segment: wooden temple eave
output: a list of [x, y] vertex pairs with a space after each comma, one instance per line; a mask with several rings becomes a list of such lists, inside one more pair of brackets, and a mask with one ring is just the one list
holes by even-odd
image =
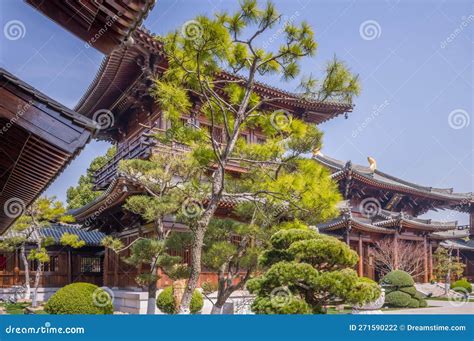
[[[119, 225], [126, 226], [131, 226], [130, 222], [124, 223], [120, 221], [128, 214], [136, 216], [132, 213], [122, 209], [123, 204], [127, 198], [133, 195], [145, 194], [145, 190], [137, 183], [132, 178], [121, 175], [114, 179], [107, 189], [98, 197], [89, 204], [77, 209], [72, 210], [68, 213], [73, 215], [77, 222], [83, 224], [84, 228], [91, 229], [101, 228], [104, 222], [103, 218], [110, 215], [113, 223], [114, 219]], [[220, 217], [228, 217], [239, 220], [233, 212], [234, 208], [240, 203], [240, 199], [230, 198], [223, 198], [219, 203], [216, 215]], [[120, 213], [120, 218], [113, 217], [113, 212]], [[205, 206], [208, 201], [204, 200], [201, 205]]]
[[357, 231], [362, 232], [382, 234], [394, 234], [396, 230], [365, 223], [361, 222], [356, 219], [348, 217], [343, 217], [341, 218], [337, 218], [331, 222], [321, 224], [317, 227], [321, 232], [341, 230], [342, 229], [350, 230], [352, 234]]
[[416, 231], [437, 232], [442, 232], [446, 231], [455, 230], [457, 222], [450, 222], [446, 223], [440, 222], [432, 222], [428, 220], [426, 222], [418, 221], [410, 219], [402, 218], [393, 218], [385, 220], [376, 222], [375, 221], [374, 225], [382, 227], [397, 227], [401, 229], [412, 229]]
[[373, 196], [379, 198], [384, 207], [391, 210], [402, 211], [411, 211], [416, 215], [423, 214], [430, 210], [445, 209], [452, 209], [463, 212], [472, 212], [473, 202], [473, 198], [472, 193], [456, 193], [449, 189], [445, 189], [420, 186], [394, 177], [377, 170], [372, 170], [368, 167], [358, 165], [354, 165], [349, 161], [345, 163], [341, 161], [319, 154], [312, 157], [318, 162], [329, 169], [332, 173], [332, 178], [340, 184], [340, 189], [344, 195], [347, 190], [347, 186], [348, 180], [351, 180], [351, 191], [362, 190], [361, 197], [369, 197], [368, 192]]
[[[95, 130], [93, 122], [63, 106], [14, 76], [3, 69], [0, 69], [0, 153], [2, 157], [0, 161], [0, 206], [5, 208], [5, 205], [15, 201], [18, 207], [23, 209], [38, 197], [48, 185], [54, 181], [91, 138]], [[6, 210], [0, 210], [0, 234], [6, 230], [18, 216], [18, 214], [7, 214]]]
[[[124, 111], [134, 102], [140, 102], [142, 99], [136, 99], [130, 103], [129, 99], [132, 94], [143, 86], [147, 89], [151, 86], [150, 79], [157, 76], [166, 70], [166, 57], [164, 53], [162, 43], [152, 34], [145, 29], [139, 28], [132, 35], [135, 44], [117, 49], [104, 59], [96, 76], [77, 106], [75, 110], [89, 117], [93, 115], [96, 110], [103, 109], [111, 110], [117, 115]], [[278, 97], [283, 99], [274, 103], [265, 104], [274, 110], [282, 109], [290, 112], [297, 116], [314, 123], [320, 123], [327, 120], [352, 110], [352, 105], [343, 103], [320, 102], [313, 100], [304, 99], [298, 95], [261, 83], [257, 83], [254, 90], [262, 96]], [[233, 80], [239, 77], [223, 71], [219, 78]]]
[[49, 18], [104, 54], [108, 54], [129, 39], [133, 33], [141, 24], [146, 17], [148, 13], [154, 5], [155, 0], [103, 0], [99, 1], [91, 0], [70, 0], [66, 1], [58, 0], [25, 0], [26, 2]]

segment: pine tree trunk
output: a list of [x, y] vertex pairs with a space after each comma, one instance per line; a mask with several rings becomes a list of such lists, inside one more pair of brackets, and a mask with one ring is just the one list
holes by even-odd
[[229, 298], [233, 291], [227, 290], [229, 289], [225, 289], [222, 291], [218, 292], [218, 295], [217, 300], [213, 307], [211, 311], [211, 314], [222, 314], [222, 311], [223, 307], [227, 300]]
[[224, 151], [221, 156], [221, 161], [219, 166], [212, 176], [212, 194], [208, 206], [203, 215], [196, 224], [196, 228], [193, 234], [193, 240], [191, 252], [191, 257], [190, 276], [181, 303], [179, 310], [179, 314], [190, 314], [189, 308], [192, 296], [197, 286], [201, 270], [201, 257], [204, 237], [210, 221], [214, 215], [217, 208], [218, 204], [221, 199], [224, 188], [224, 177], [226, 164], [235, 147], [239, 135], [239, 131], [244, 120], [244, 114], [248, 106], [251, 94], [256, 70], [255, 62], [251, 67], [249, 78], [247, 81], [245, 94], [236, 116], [237, 118], [234, 123], [233, 135], [228, 142]]
[[154, 282], [148, 285], [148, 297], [147, 310], [147, 314], [155, 314], [156, 308], [156, 294], [157, 292], [156, 283]]
[[26, 255], [25, 245], [23, 244], [22, 243], [20, 250], [21, 258], [24, 266], [25, 280], [25, 287], [26, 289], [25, 294], [25, 298], [29, 300], [30, 298], [31, 300], [31, 292], [30, 279], [29, 264]]
[[190, 314], [190, 303], [195, 289], [196, 289], [201, 271], [201, 253], [202, 249], [205, 230], [199, 229], [194, 233], [191, 254], [190, 276], [183, 295], [180, 306], [179, 311], [180, 314]]
[[38, 268], [36, 269], [34, 287], [32, 301], [32, 307], [35, 308], [37, 307], [38, 303], [37, 297], [40, 280], [42, 274], [42, 270], [43, 264], [38, 262]]

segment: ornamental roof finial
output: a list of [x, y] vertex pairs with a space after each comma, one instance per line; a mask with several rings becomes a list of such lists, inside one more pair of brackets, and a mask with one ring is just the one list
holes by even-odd
[[375, 159], [369, 156], [368, 158], [367, 156], [368, 163], [369, 161], [369, 166], [372, 171], [372, 172], [376, 170], [377, 168], [377, 164]]
[[318, 147], [316, 148], [312, 151], [313, 158], [314, 157], [319, 156], [323, 156], [319, 147]]

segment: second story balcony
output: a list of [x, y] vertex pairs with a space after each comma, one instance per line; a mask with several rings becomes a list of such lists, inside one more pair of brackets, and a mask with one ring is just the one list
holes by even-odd
[[[117, 153], [102, 167], [95, 172], [94, 177], [94, 186], [96, 190], [105, 190], [117, 174], [118, 165], [121, 160], [136, 159], [147, 159], [154, 153], [159, 153], [184, 152], [189, 151], [188, 147], [184, 145], [176, 143], [170, 144], [165, 144], [158, 141], [152, 137], [150, 131], [145, 131], [129, 140], [117, 149]], [[226, 167], [227, 171], [240, 173], [246, 170], [237, 162], [229, 162]]]

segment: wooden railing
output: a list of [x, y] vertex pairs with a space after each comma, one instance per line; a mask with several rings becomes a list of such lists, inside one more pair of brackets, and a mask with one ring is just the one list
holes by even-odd
[[148, 158], [151, 154], [151, 147], [153, 144], [152, 140], [144, 134], [140, 134], [131, 140], [124, 146], [119, 149], [113, 158], [112, 158], [102, 167], [94, 173], [94, 185], [96, 189], [103, 189], [107, 187], [116, 175], [119, 161], [125, 159], [134, 159], [139, 158], [143, 159]]
[[[188, 146], [179, 143], [165, 144], [158, 141], [145, 132], [135, 137], [125, 146], [119, 149], [114, 157], [109, 160], [105, 165], [94, 173], [94, 185], [96, 189], [104, 189], [109, 185], [116, 175], [119, 161], [125, 159], [137, 159], [135, 158], [145, 159], [149, 158], [154, 153], [172, 153], [176, 152], [181, 153], [191, 150]], [[228, 163], [227, 169], [237, 171], [244, 171], [240, 164], [232, 161]]]

